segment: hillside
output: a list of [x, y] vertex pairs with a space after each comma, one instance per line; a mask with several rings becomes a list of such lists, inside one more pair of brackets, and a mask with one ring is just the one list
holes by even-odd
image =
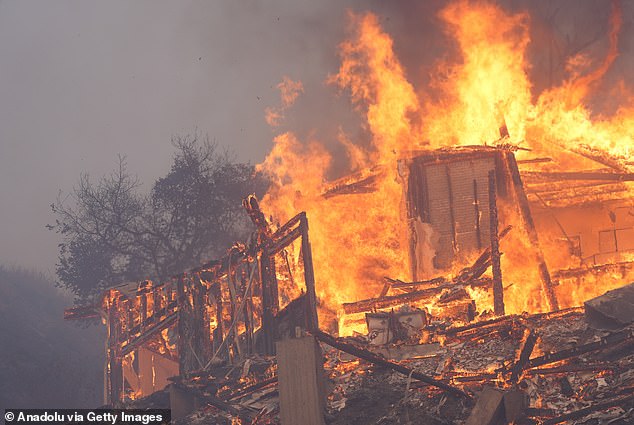
[[103, 327], [93, 325], [81, 327], [76, 323], [63, 321], [63, 308], [72, 304], [72, 300], [62, 294], [43, 276], [34, 272], [0, 266], [0, 408], [63, 408], [95, 407], [102, 404], [103, 370], [104, 355], [102, 350], [105, 333]]

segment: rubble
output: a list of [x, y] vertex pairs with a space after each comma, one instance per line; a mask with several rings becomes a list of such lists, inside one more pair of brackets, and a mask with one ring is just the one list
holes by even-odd
[[[327, 394], [325, 423], [331, 425], [356, 424], [457, 424], [486, 423], [547, 424], [624, 424], [634, 416], [634, 346], [612, 354], [608, 363], [603, 357], [614, 347], [634, 338], [634, 327], [627, 327], [614, 332], [589, 327], [580, 308], [548, 314], [507, 316], [460, 327], [450, 327], [435, 334], [432, 338], [440, 340], [421, 358], [402, 356], [396, 361], [387, 360], [381, 354], [401, 350], [411, 353], [415, 345], [393, 344], [382, 347], [372, 346], [367, 339], [356, 337], [336, 338], [319, 331], [315, 334], [322, 343]], [[215, 367], [204, 373], [176, 379], [174, 385], [199, 397], [197, 410], [177, 420], [176, 424], [220, 423], [277, 424], [279, 411], [275, 357], [250, 357], [241, 363]], [[134, 406], [142, 406], [143, 400], [136, 400]]]
[[[512, 151], [493, 148], [465, 149], [424, 154], [409, 161], [409, 193], [412, 282], [385, 276], [382, 289], [377, 286], [363, 298], [325, 307], [318, 302], [306, 213], [300, 213], [274, 230], [252, 195], [243, 204], [257, 230], [248, 244], [235, 244], [224, 257], [158, 286], [146, 281], [138, 287], [121, 286], [109, 289], [102, 307], [68, 310], [68, 319], [101, 314], [109, 326], [107, 383], [110, 404], [144, 407], [168, 401], [176, 424], [374, 424], [627, 424], [634, 412], [634, 329], [632, 311], [634, 284], [611, 291], [578, 307], [560, 309], [556, 291], [569, 281], [600, 278], [619, 271], [624, 279], [632, 262], [567, 264], [568, 269], [549, 271], [519, 170]], [[512, 302], [504, 293], [518, 278], [505, 287], [502, 277], [500, 241], [515, 227], [527, 242], [524, 258], [538, 280], [548, 313], [505, 314]], [[140, 360], [143, 350], [169, 354], [179, 370], [166, 389], [135, 401], [140, 393], [131, 382], [142, 379]], [[414, 243], [425, 238], [424, 223], [431, 211], [443, 218], [445, 251], [437, 266], [460, 265], [453, 268], [439, 267], [440, 276], [429, 274], [423, 247]], [[338, 182], [323, 197], [371, 192], [381, 169]], [[465, 192], [459, 197], [450, 192], [443, 206], [430, 205], [426, 190], [439, 189], [423, 181], [414, 181], [424, 171], [450, 188]], [[561, 174], [524, 174], [532, 183], [528, 193], [535, 193], [536, 184]], [[476, 305], [477, 291], [492, 295], [492, 305]], [[477, 164], [467, 179], [459, 168]], [[474, 231], [459, 233], [458, 228], [473, 224]], [[172, 350], [169, 331], [179, 334]], [[344, 324], [348, 318], [356, 325], [354, 332]], [[319, 318], [325, 311], [329, 321], [320, 325]], [[505, 277], [514, 271], [505, 267]], [[358, 331], [365, 323], [368, 332]]]

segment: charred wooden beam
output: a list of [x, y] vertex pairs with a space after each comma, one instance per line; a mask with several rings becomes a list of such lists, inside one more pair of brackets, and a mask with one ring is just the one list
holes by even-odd
[[438, 277], [433, 279], [421, 281], [409, 282], [405, 282], [401, 280], [397, 279], [393, 279], [388, 277], [383, 277], [389, 284], [389, 288], [396, 289], [410, 289], [413, 287], [424, 287], [425, 289], [438, 286], [449, 282], [445, 277]]
[[[390, 283], [390, 288], [404, 290], [419, 287], [423, 287], [426, 289], [430, 289], [448, 284], [463, 284], [475, 281], [482, 275], [491, 264], [491, 248], [489, 245], [482, 253], [471, 266], [464, 269], [453, 279], [449, 280], [443, 276], [428, 280], [409, 282], [404, 282], [398, 279], [394, 279], [387, 277], [383, 278]], [[506, 236], [513, 227], [508, 225], [498, 236], [498, 240]], [[478, 284], [476, 282], [476, 286], [483, 286]]]
[[450, 170], [448, 165], [446, 165], [445, 170], [447, 182], [447, 188], [448, 192], [447, 194], [449, 201], [449, 215], [451, 227], [452, 246], [454, 254], [455, 254], [458, 248], [457, 245], [457, 239], [456, 224], [455, 215], [454, 198]]
[[628, 172], [628, 167], [624, 159], [614, 156], [607, 152], [585, 144], [573, 144], [573, 147], [567, 146], [565, 148], [577, 154], [620, 172]]
[[170, 315], [166, 317], [162, 320], [158, 322], [154, 325], [146, 329], [137, 337], [131, 339], [127, 341], [126, 345], [122, 348], [121, 353], [123, 356], [128, 354], [146, 342], [159, 333], [164, 329], [172, 325], [177, 322], [178, 316], [177, 312], [175, 312]]
[[509, 315], [483, 321], [467, 325], [448, 329], [441, 334], [449, 336], [455, 336], [466, 333], [472, 332], [482, 328], [498, 326], [503, 323], [516, 320], [518, 316]]
[[553, 160], [552, 158], [546, 157], [542, 157], [538, 158], [531, 158], [517, 161], [518, 164], [524, 164], [537, 163], [552, 162]]
[[279, 299], [274, 258], [265, 251], [260, 254], [259, 259], [260, 280], [262, 287], [262, 330], [264, 341], [264, 350], [267, 355], [275, 355], [275, 342], [277, 338], [276, 334], [275, 317], [279, 310]]
[[566, 180], [601, 180], [621, 182], [634, 181], [634, 173], [595, 172], [587, 171], [585, 172], [526, 172], [522, 173], [528, 178], [533, 179]]
[[303, 259], [304, 273], [304, 278], [306, 286], [307, 295], [306, 300], [306, 304], [307, 330], [315, 330], [319, 328], [317, 309], [317, 303], [313, 265], [312, 256], [312, 251], [309, 238], [308, 229], [308, 221], [304, 212], [300, 221], [301, 233], [301, 247]]
[[238, 409], [229, 403], [209, 394], [206, 394], [202, 397], [205, 402], [214, 407], [220, 410], [229, 414], [234, 417], [239, 418], [246, 423], [251, 421], [251, 417], [246, 412], [238, 410]]
[[567, 374], [576, 372], [593, 371], [601, 371], [612, 370], [614, 366], [608, 363], [594, 363], [592, 364], [566, 364], [561, 366], [546, 368], [538, 368], [526, 369], [526, 374], [533, 376], [539, 375], [562, 374]]
[[592, 274], [598, 275], [599, 274], [619, 272], [623, 274], [631, 270], [634, 266], [634, 261], [629, 261], [627, 262], [622, 262], [610, 264], [606, 264], [589, 267], [585, 267], [566, 269], [555, 271], [553, 274], [553, 278], [558, 279], [568, 279], [580, 277]]
[[227, 395], [224, 399], [227, 400], [232, 400], [243, 397], [252, 393], [258, 390], [277, 383], [278, 379], [277, 376], [273, 376], [273, 377], [263, 380], [252, 385], [247, 386], [239, 389]]
[[[473, 201], [474, 209], [474, 219], [476, 227], [477, 245], [478, 250], [482, 249], [482, 240], [480, 218], [481, 218], [479, 197], [478, 194], [478, 189], [477, 180], [473, 178], [473, 195], [474, 203]], [[497, 237], [497, 226], [495, 233]]]
[[340, 195], [371, 193], [377, 191], [377, 182], [379, 175], [372, 175], [353, 182], [336, 184], [321, 195], [325, 198], [328, 198]]
[[493, 279], [494, 313], [499, 316], [503, 316], [505, 312], [501, 266], [498, 233], [498, 212], [496, 198], [496, 180], [495, 171], [491, 170], [488, 175], [490, 231], [490, 238], [491, 260]]
[[122, 356], [119, 351], [120, 343], [119, 339], [120, 333], [119, 302], [119, 297], [115, 296], [111, 301], [108, 307], [108, 313], [107, 324], [108, 328], [106, 358], [107, 358], [106, 381], [106, 404], [117, 406], [122, 400], [122, 396], [124, 387], [122, 361]]
[[512, 185], [515, 193], [523, 223], [524, 223], [530, 242], [534, 248], [540, 277], [545, 295], [551, 311], [559, 309], [558, 301], [554, 291], [550, 276], [539, 241], [538, 235], [534, 223], [526, 195], [514, 155], [510, 152], [506, 154], [507, 164], [511, 177]]
[[615, 397], [605, 401], [565, 414], [545, 420], [542, 424], [545, 425], [555, 425], [567, 421], [581, 418], [591, 413], [617, 406], [623, 406], [630, 402], [634, 401], [634, 394], [630, 394], [622, 397]]
[[250, 218], [257, 228], [259, 233], [263, 236], [270, 237], [271, 231], [268, 223], [265, 216], [260, 209], [257, 199], [253, 194], [243, 200], [243, 206]]
[[441, 389], [455, 395], [471, 400], [471, 396], [459, 388], [452, 386], [416, 371], [385, 359], [369, 351], [339, 340], [323, 331], [317, 330], [313, 334], [318, 340], [332, 347], [377, 365], [388, 368], [397, 372]]
[[[387, 308], [392, 306], [429, 299], [441, 293], [447, 289], [454, 289], [458, 287], [453, 281], [449, 283], [423, 290], [378, 298], [373, 298], [350, 303], [344, 303], [343, 307], [345, 314], [350, 314], [371, 311], [377, 309]], [[475, 279], [467, 284], [475, 287], [482, 286], [487, 286], [491, 284], [490, 279]]]
[[634, 339], [634, 329], [625, 329], [621, 331], [612, 333], [601, 338], [600, 340], [589, 343], [568, 349], [558, 351], [553, 353], [549, 353], [532, 359], [527, 362], [527, 367], [532, 368], [579, 356], [580, 355], [586, 353], [600, 350], [620, 343], [624, 341]]
[[528, 362], [537, 341], [537, 336], [533, 329], [527, 329], [524, 336], [519, 353], [517, 360], [510, 369], [511, 373], [510, 382], [513, 383], [517, 383], [521, 373], [524, 370], [527, 363]]

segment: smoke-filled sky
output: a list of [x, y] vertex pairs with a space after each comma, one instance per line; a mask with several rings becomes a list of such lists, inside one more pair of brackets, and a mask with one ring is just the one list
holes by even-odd
[[[170, 138], [197, 131], [232, 149], [239, 161], [261, 162], [277, 132], [291, 127], [303, 138], [333, 139], [340, 123], [352, 138], [364, 136], [346, 98], [324, 82], [328, 75], [337, 71], [337, 45], [345, 36], [347, 11], [375, 10], [387, 32], [395, 36], [395, 50], [401, 57], [412, 81], [425, 81], [426, 65], [448, 49], [435, 16], [446, 1], [281, 0], [181, 1], [103, 1], [99, 2], [0, 0], [0, 263], [36, 267], [52, 275], [57, 253], [58, 237], [43, 227], [54, 220], [49, 205], [56, 200], [59, 191], [69, 193], [82, 171], [96, 179], [116, 167], [118, 154], [127, 155], [129, 169], [148, 185], [168, 170], [173, 150]], [[609, 2], [601, 0], [538, 2], [508, 0], [502, 3], [513, 10], [520, 10], [530, 3], [538, 22], [552, 21], [552, 37], [581, 44], [606, 30]], [[270, 129], [265, 120], [265, 108], [281, 105], [277, 85], [285, 76], [302, 82], [305, 90], [278, 129]], [[613, 65], [619, 75], [632, 74], [632, 57], [634, 0], [623, 0], [624, 23], [620, 46], [624, 56]], [[589, 49], [605, 49], [607, 37], [598, 37]]]

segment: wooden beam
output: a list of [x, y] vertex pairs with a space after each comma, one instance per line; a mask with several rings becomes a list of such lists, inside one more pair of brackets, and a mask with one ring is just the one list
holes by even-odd
[[317, 304], [314, 273], [311, 248], [308, 231], [308, 221], [306, 215], [304, 213], [300, 222], [301, 230], [302, 228], [301, 239], [301, 247], [303, 259], [304, 273], [307, 295], [307, 309], [306, 313], [307, 319], [307, 330], [311, 331], [319, 328], [317, 309]]
[[518, 167], [513, 153], [507, 152], [505, 156], [511, 179], [512, 184], [518, 205], [521, 217], [525, 227], [537, 261], [540, 278], [547, 302], [551, 311], [559, 309], [558, 301], [555, 294], [550, 276], [539, 241], [538, 235], [535, 226], [526, 194], [524, 190]]
[[[409, 303], [423, 300], [431, 298], [439, 294], [446, 289], [458, 288], [458, 284], [452, 281], [442, 285], [422, 290], [379, 298], [373, 298], [350, 303], [344, 303], [342, 306], [346, 314], [350, 314], [363, 312], [390, 307], [395, 305]], [[466, 283], [472, 286], [487, 286], [491, 284], [490, 279], [476, 279]]]
[[462, 390], [458, 388], [437, 380], [433, 378], [399, 364], [386, 360], [379, 356], [369, 351], [339, 340], [323, 331], [318, 330], [314, 332], [315, 337], [322, 342], [332, 347], [377, 365], [388, 368], [406, 376], [410, 376], [415, 379], [444, 390], [450, 393], [470, 400], [471, 396]]
[[602, 180], [622, 182], [630, 181], [634, 181], [634, 173], [595, 172], [588, 171], [584, 172], [524, 172], [522, 174], [529, 178], [534, 179], [565, 180]]
[[493, 279], [494, 311], [495, 315], [499, 316], [503, 316], [505, 312], [502, 277], [501, 264], [501, 257], [499, 249], [498, 226], [498, 212], [496, 198], [496, 181], [495, 170], [488, 172], [489, 207], [490, 227], [490, 237], [491, 259]]

